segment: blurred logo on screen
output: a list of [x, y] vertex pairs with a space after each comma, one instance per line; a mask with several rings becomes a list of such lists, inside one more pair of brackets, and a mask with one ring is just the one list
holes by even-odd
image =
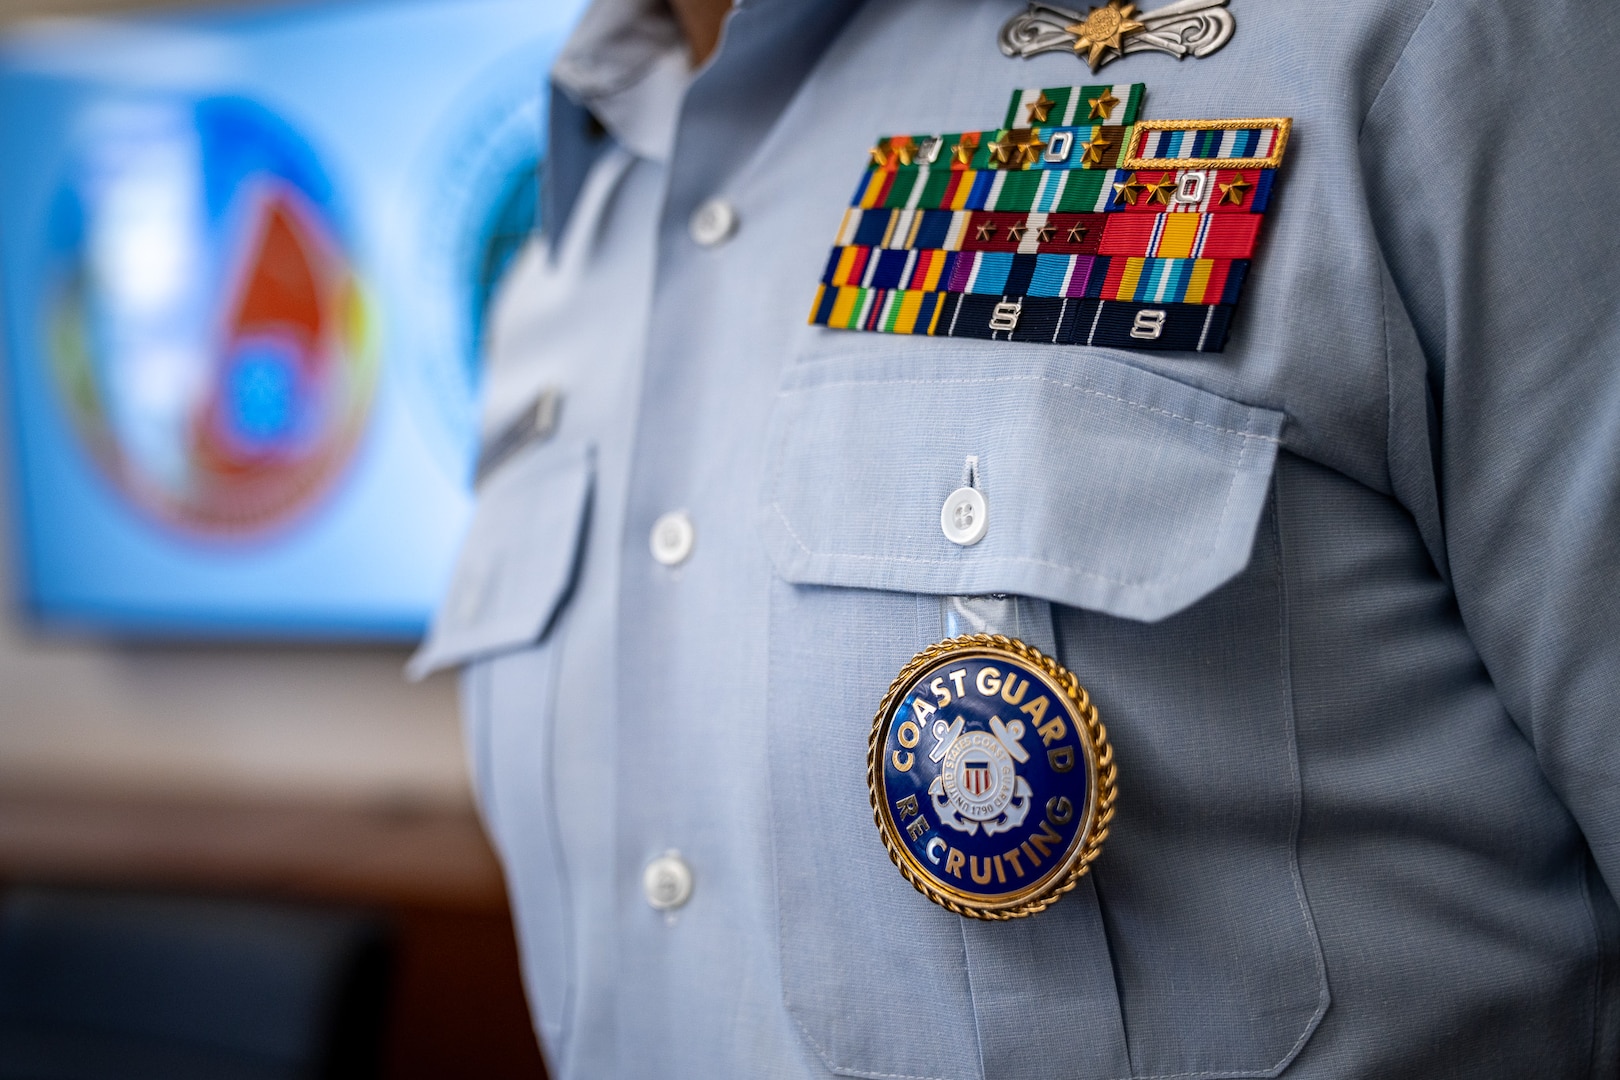
[[547, 67], [549, 52], [536, 41], [480, 72], [435, 118], [419, 152], [402, 172], [401, 213], [393, 233], [400, 241], [399, 253], [380, 272], [391, 292], [414, 297], [409, 336], [390, 334], [390, 355], [406, 403], [450, 479], [459, 484], [470, 482], [478, 428], [478, 398], [487, 346], [487, 334], [499, 283], [538, 225], [540, 163], [545, 124], [542, 82], [532, 74]]
[[342, 477], [363, 431], [376, 387], [376, 353], [368, 308], [349, 252], [345, 220], [329, 176], [306, 141], [267, 109], [236, 97], [195, 101], [118, 102], [87, 115], [73, 172], [57, 196], [49, 224], [53, 262], [46, 321], [52, 366], [75, 426], [119, 490], [149, 515], [193, 534], [254, 537], [289, 523], [316, 505]]

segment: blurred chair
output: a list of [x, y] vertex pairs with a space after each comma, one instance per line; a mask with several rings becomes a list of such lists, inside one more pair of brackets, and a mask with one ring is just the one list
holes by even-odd
[[317, 1080], [379, 1076], [392, 951], [386, 923], [361, 913], [226, 900], [16, 887], [0, 897], [0, 1080]]

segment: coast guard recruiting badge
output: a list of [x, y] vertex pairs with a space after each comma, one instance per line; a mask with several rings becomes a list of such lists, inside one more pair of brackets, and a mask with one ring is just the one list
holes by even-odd
[[1114, 812], [1116, 773], [1106, 732], [1086, 692], [1068, 670], [1019, 640], [983, 634], [954, 638], [929, 647], [911, 660], [891, 685], [877, 713], [869, 742], [868, 778], [875, 819], [888, 852], [904, 877], [928, 898], [954, 912], [981, 919], [1004, 920], [1040, 912], [1074, 887], [1099, 853]]

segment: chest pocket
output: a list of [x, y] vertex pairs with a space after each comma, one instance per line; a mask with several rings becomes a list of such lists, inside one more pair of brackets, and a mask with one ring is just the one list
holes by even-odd
[[[771, 764], [782, 971], [788, 1008], [828, 1067], [847, 1075], [954, 1080], [1072, 1077], [1239, 1077], [1276, 1075], [1295, 1057], [1328, 1006], [1325, 976], [1296, 861], [1300, 790], [1287, 671], [1286, 607], [1269, 496], [1283, 418], [1138, 369], [1103, 352], [996, 346], [920, 353], [896, 348], [800, 363], [789, 370], [772, 418], [761, 526], [776, 572], [771, 604]], [[872, 714], [888, 683], [915, 651], [941, 637], [941, 596], [1008, 594], [1050, 603], [1058, 655], [1096, 700], [1120, 764], [1118, 818], [1088, 882], [1046, 912], [1010, 923], [981, 923], [944, 912], [911, 889], [890, 864], [874, 828], [863, 770]], [[958, 547], [943, 535], [940, 510], [974, 457], [989, 524], [978, 544]]]
[[577, 573], [593, 484], [593, 454], [587, 445], [548, 443], [523, 448], [493, 472], [479, 490], [477, 507], [449, 586], [426, 640], [407, 670], [414, 679], [451, 666], [462, 668], [462, 707], [469, 754], [486, 823], [504, 864], [522, 941], [525, 973], [539, 1025], [552, 1053], [560, 1053], [571, 1009], [572, 962], [567, 939], [570, 897], [552, 798], [554, 673], [555, 655], [549, 631], [570, 592]]

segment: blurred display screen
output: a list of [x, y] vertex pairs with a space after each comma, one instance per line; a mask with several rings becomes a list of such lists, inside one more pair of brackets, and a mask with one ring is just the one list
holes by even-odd
[[535, 226], [545, 73], [576, 12], [577, 0], [371, 0], [172, 16], [37, 24], [0, 40], [0, 286], [3, 290], [12, 499], [21, 599], [44, 625], [179, 635], [411, 637], [424, 626], [467, 518], [482, 326], [494, 281]]

